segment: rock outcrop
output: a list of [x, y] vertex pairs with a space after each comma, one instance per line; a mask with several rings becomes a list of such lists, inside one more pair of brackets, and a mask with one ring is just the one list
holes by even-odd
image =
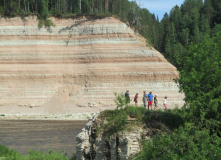
[[96, 136], [96, 119], [90, 119], [88, 123], [86, 124], [85, 128], [82, 129], [82, 132], [77, 135], [76, 140], [77, 141], [76, 152], [77, 160], [90, 160], [88, 159], [97, 160], [126, 160], [130, 157], [141, 151], [142, 147], [141, 142], [142, 144], [142, 140], [146, 139], [146, 140], [151, 138], [145, 135], [148, 130], [147, 128], [145, 131], [141, 128], [134, 128], [133, 131], [128, 132], [126, 131], [122, 133], [122, 132], [108, 139], [104, 135], [100, 134], [99, 136]]
[[[177, 114], [171, 112], [151, 111], [147, 110], [142, 107], [127, 106], [127, 107], [119, 109], [111, 110], [107, 110], [103, 111], [98, 115], [89, 120], [85, 127], [76, 137], [77, 144], [76, 147], [76, 154], [77, 160], [121, 160], [136, 159], [137, 157], [145, 146], [155, 142], [150, 140], [157, 136], [162, 137], [160, 136], [171, 134], [180, 126], [184, 124], [183, 119]], [[147, 143], [148, 141], [151, 143]]]
[[[77, 19], [66, 19], [50, 18], [56, 26], [48, 28], [38, 28], [38, 20], [34, 15], [23, 19], [17, 17], [13, 18], [0, 18], [0, 106], [41, 107], [58, 105], [57, 110], [61, 109], [60, 104], [65, 104], [62, 108], [71, 108], [67, 112], [75, 111], [76, 107], [106, 107], [114, 105], [114, 92], [125, 92], [126, 88], [130, 90], [131, 95], [135, 95], [136, 92], [151, 91], [158, 94], [160, 102], [166, 94], [168, 97], [168, 106], [171, 107], [182, 105], [184, 96], [178, 92], [179, 90], [173, 79], [178, 78], [178, 73], [175, 67], [168, 62], [159, 52], [150, 47], [147, 47], [143, 38], [136, 33], [129, 27], [118, 19], [111, 17], [100, 19], [90, 19], [85, 17]], [[141, 94], [139, 97], [141, 103]]]

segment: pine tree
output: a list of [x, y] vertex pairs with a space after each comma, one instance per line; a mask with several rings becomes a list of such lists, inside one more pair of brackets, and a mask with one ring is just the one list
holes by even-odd
[[38, 5], [39, 7], [38, 8], [39, 10], [38, 11], [40, 19], [47, 19], [49, 15], [48, 8], [48, 0], [39, 0]]
[[214, 8], [213, 8], [211, 0], [205, 0], [203, 9], [203, 13], [206, 17], [206, 19], [207, 17], [209, 21], [209, 25], [213, 24], [212, 23], [212, 20], [215, 12]]
[[105, 13], [108, 13], [109, 4], [108, 0], [105, 0]]
[[211, 21], [213, 21], [212, 25], [219, 24], [221, 24], [221, 5], [220, 0], [212, 0], [212, 5], [214, 9], [214, 12], [213, 12], [215, 16], [213, 16], [213, 20]]

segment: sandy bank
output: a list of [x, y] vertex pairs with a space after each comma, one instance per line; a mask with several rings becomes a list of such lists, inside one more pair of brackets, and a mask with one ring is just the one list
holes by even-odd
[[15, 106], [0, 106], [0, 120], [24, 120], [22, 119], [29, 120], [86, 120], [98, 114], [102, 111], [108, 109], [113, 109], [116, 107], [84, 107], [68, 106], [67, 104], [65, 105], [43, 106], [41, 107], [31, 107], [25, 106], [27, 107]]
[[9, 114], [0, 114], [0, 120], [86, 120], [100, 113], [98, 112], [87, 112], [83, 113], [78, 113], [62, 114], [43, 115], [37, 114], [23, 114], [19, 113]]

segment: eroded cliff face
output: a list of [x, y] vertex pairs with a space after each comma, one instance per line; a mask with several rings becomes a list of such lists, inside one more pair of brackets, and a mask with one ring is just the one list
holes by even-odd
[[126, 160], [140, 151], [141, 151], [142, 147], [142, 141], [150, 139], [149, 131], [151, 133], [151, 129], [144, 129], [140, 127], [136, 127], [131, 131], [130, 132], [126, 131], [120, 133], [115, 136], [108, 138], [102, 133], [96, 135], [96, 124], [99, 120], [95, 118], [96, 119], [90, 119], [86, 125], [82, 130], [83, 131], [79, 133], [76, 138], [77, 143], [76, 150], [76, 156], [77, 160]]
[[[150, 91], [157, 94], [160, 104], [164, 96], [168, 95], [168, 106], [172, 108], [176, 105], [182, 105], [184, 96], [177, 91], [179, 90], [173, 79], [178, 78], [178, 73], [175, 67], [170, 64], [160, 53], [142, 43], [143, 39], [125, 24], [119, 20], [112, 17], [100, 19], [90, 19], [86, 18], [74, 19], [63, 19], [51, 18], [56, 27], [38, 29], [38, 21], [36, 17], [29, 16], [23, 20], [19, 17], [7, 19], [0, 17], [0, 106], [40, 107], [45, 108], [43, 112], [50, 112], [51, 108], [60, 112], [73, 112], [80, 107], [106, 107], [114, 105], [114, 92], [124, 92], [128, 88], [132, 96], [137, 92], [142, 93], [143, 90]], [[141, 93], [139, 97], [141, 103]]]

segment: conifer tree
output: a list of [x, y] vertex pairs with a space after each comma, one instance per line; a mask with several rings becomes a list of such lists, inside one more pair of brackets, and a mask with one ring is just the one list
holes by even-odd
[[49, 15], [48, 8], [48, 0], [39, 0], [38, 4], [39, 8], [38, 6], [38, 12], [41, 20], [42, 19], [47, 19]]
[[207, 17], [210, 25], [212, 24], [212, 20], [215, 12], [214, 8], [213, 8], [211, 0], [205, 0], [203, 8], [203, 13], [206, 17], [206, 19]]

